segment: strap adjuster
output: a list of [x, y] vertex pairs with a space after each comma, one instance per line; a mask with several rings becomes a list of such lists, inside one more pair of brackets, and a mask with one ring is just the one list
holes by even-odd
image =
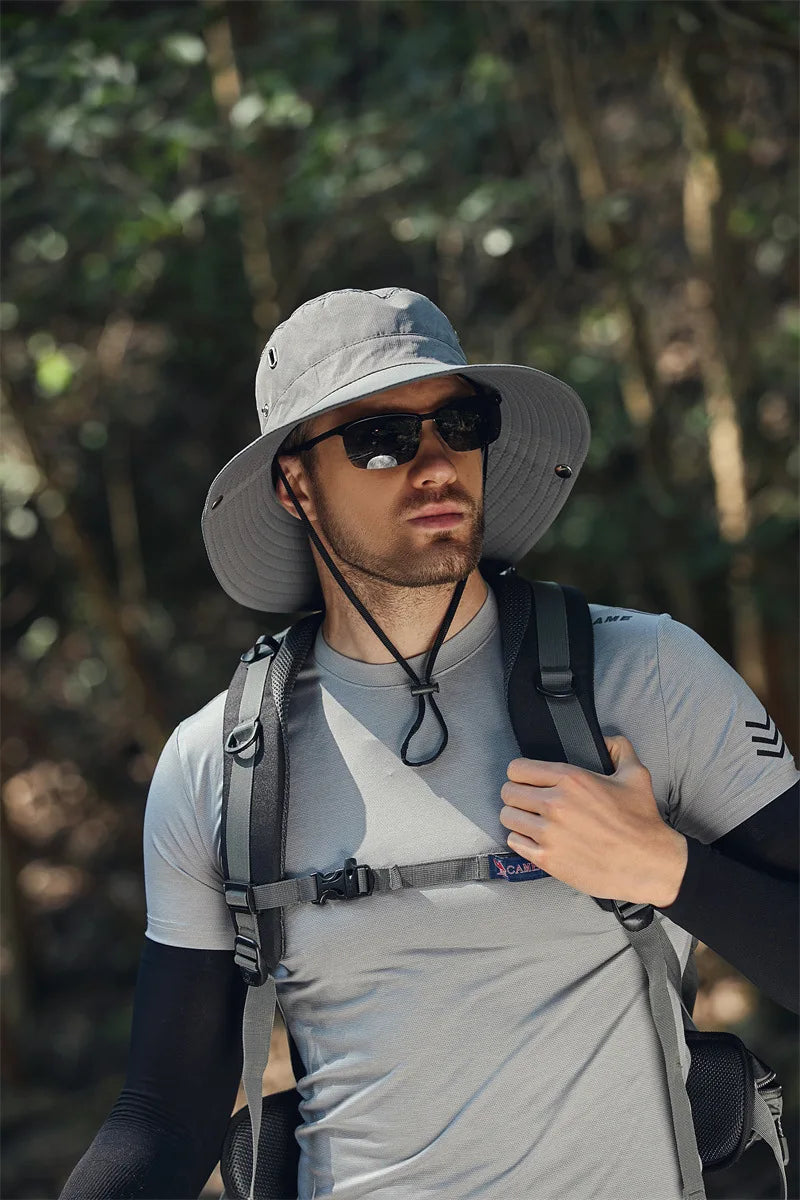
[[225, 881], [223, 886], [225, 899], [230, 909], [236, 912], [246, 912], [255, 915], [257, 911], [252, 885], [229, 881]]
[[234, 962], [241, 970], [244, 978], [248, 985], [259, 986], [265, 982], [269, 973], [265, 968], [260, 946], [256, 939], [237, 933], [234, 945]]
[[328, 899], [341, 899], [348, 900], [371, 894], [374, 887], [375, 878], [372, 869], [365, 864], [358, 864], [353, 856], [345, 861], [343, 868], [326, 873], [314, 873], [318, 897], [310, 902], [321, 905]]
[[[567, 698], [575, 696], [575, 675], [567, 668], [550, 668], [542, 666], [541, 670], [542, 684], [534, 684], [536, 692], [548, 698]], [[553, 686], [547, 686], [547, 684], [555, 685], [559, 684], [563, 687], [563, 682], [565, 671], [569, 671], [569, 685], [567, 690], [559, 690]]]
[[652, 905], [647, 903], [621, 902], [614, 900], [612, 904], [612, 910], [616, 918], [625, 929], [633, 932], [637, 932], [649, 926], [654, 918], [654, 909]]

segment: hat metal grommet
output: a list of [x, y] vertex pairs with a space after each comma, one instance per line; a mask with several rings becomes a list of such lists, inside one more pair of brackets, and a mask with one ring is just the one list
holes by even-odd
[[220, 494], [210, 505], [210, 509], [214, 509], [220, 504], [224, 497]]
[[269, 347], [267, 351], [268, 362], [270, 367], [274, 369], [277, 365], [277, 350], [273, 347]]
[[571, 467], [565, 464], [560, 464], [555, 466], [555, 474], [561, 478], [566, 479], [572, 477], [572, 471]]

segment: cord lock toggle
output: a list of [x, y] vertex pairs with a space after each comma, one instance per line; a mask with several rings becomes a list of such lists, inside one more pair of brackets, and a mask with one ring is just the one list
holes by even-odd
[[410, 685], [410, 691], [412, 696], [417, 696], [440, 692], [439, 685], [437, 681], [433, 681], [426, 684]]

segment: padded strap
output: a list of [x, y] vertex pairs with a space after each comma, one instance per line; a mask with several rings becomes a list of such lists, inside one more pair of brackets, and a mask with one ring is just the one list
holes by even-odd
[[545, 699], [568, 762], [604, 774], [604, 767], [574, 685], [567, 617], [563, 593], [559, 584], [551, 581], [535, 581], [533, 585], [541, 677], [541, 686], [535, 685]]

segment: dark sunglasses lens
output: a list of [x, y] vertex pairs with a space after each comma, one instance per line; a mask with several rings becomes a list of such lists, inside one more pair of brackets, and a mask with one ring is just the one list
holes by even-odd
[[[412, 414], [400, 414], [381, 417], [367, 418], [355, 422], [342, 433], [345, 450], [350, 461], [356, 466], [367, 469], [370, 465], [384, 467], [404, 464], [412, 460], [418, 449], [420, 437], [420, 420]], [[391, 459], [395, 462], [384, 461]]]
[[499, 432], [499, 427], [495, 432], [489, 409], [497, 407], [482, 401], [467, 401], [463, 403], [444, 406], [436, 415], [436, 424], [442, 437], [451, 449], [458, 451], [468, 451], [476, 449], [487, 443], [495, 440]]

